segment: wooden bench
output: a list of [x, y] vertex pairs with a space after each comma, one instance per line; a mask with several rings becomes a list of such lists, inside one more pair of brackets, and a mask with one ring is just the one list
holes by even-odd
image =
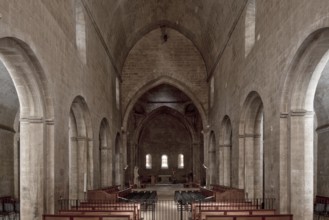
[[329, 212], [329, 197], [322, 196], [318, 196], [318, 194], [315, 198], [314, 205], [314, 213], [318, 215], [327, 215]]
[[230, 216], [249, 215], [257, 215], [255, 216], [264, 215], [275, 215], [275, 210], [225, 210], [221, 211], [203, 210], [205, 211], [201, 211], [198, 219], [203, 220], [207, 219], [206, 218], [206, 217], [223, 215], [226, 216]]
[[141, 205], [137, 203], [132, 204], [130, 203], [121, 204], [119, 203], [116, 203], [112, 204], [84, 204], [80, 206], [74, 207], [74, 206], [69, 210], [62, 210], [65, 211], [75, 210], [80, 211], [133, 211], [135, 214], [135, 216], [138, 220], [140, 217], [140, 213]]
[[43, 215], [43, 220], [128, 220], [130, 219], [129, 216], [118, 215], [118, 216], [113, 215], [101, 216], [90, 216], [78, 215], [74, 216], [70, 215]]
[[82, 210], [84, 211], [76, 210], [69, 210], [65, 211], [60, 211], [59, 213], [60, 215], [73, 216], [113, 216], [129, 216], [129, 220], [139, 220], [140, 218], [140, 217], [136, 215], [136, 213], [132, 210], [128, 211], [130, 210], [103, 210], [105, 211], [99, 210], [96, 211], [92, 210]]
[[221, 211], [240, 210], [254, 210], [258, 209], [258, 207], [254, 205], [253, 206], [250, 202], [236, 203], [219, 203], [215, 202], [217, 203], [192, 203], [191, 212], [192, 210], [192, 218], [194, 219], [198, 219], [200, 214], [200, 212], [207, 211]]
[[291, 215], [261, 215], [257, 216], [251, 215], [247, 215], [231, 216], [227, 216], [220, 215], [216, 216], [206, 216], [206, 220], [293, 220], [293, 216]]

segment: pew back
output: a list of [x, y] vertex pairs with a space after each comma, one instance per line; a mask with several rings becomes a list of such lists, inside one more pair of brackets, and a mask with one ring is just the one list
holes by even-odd
[[239, 216], [221, 216], [217, 215], [219, 216], [206, 216], [206, 220], [293, 220], [293, 219], [292, 215], [269, 215], [251, 216], [253, 215], [245, 216], [247, 215]]
[[113, 211], [85, 211], [73, 210], [69, 210], [67, 211], [59, 211], [60, 215], [69, 216], [129, 216], [129, 220], [135, 220], [140, 219], [135, 215], [134, 211], [125, 211], [121, 210]]
[[116, 215], [108, 216], [83, 216], [75, 215], [77, 216], [65, 215], [43, 215], [43, 220], [129, 220], [129, 216], [114, 216]]

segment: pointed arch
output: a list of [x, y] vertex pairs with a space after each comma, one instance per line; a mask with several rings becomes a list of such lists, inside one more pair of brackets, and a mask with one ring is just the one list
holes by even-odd
[[173, 86], [177, 88], [186, 94], [193, 102], [193, 103], [197, 108], [201, 117], [203, 126], [204, 128], [207, 123], [207, 119], [206, 114], [203, 107], [202, 107], [201, 103], [196, 97], [188, 88], [187, 86], [173, 78], [167, 76], [163, 76], [144, 84], [141, 88], [129, 102], [125, 110], [123, 120], [123, 125], [126, 131], [129, 115], [134, 106], [138, 100], [144, 93], [153, 88], [162, 84], [167, 84]]

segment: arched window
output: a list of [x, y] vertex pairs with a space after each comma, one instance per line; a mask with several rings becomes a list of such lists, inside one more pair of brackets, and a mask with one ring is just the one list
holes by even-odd
[[150, 154], [147, 154], [146, 157], [146, 165], [145, 163], [146, 169], [152, 169], [152, 158]]
[[86, 63], [86, 29], [85, 16], [83, 6], [80, 0], [76, 0], [75, 3], [75, 8], [76, 28], [76, 44], [80, 57], [85, 65]]
[[168, 156], [166, 155], [162, 155], [161, 158], [161, 168], [164, 169], [168, 169]]
[[184, 155], [183, 154], [179, 154], [178, 157], [178, 167], [179, 169], [183, 169], [184, 167]]
[[246, 11], [245, 24], [245, 56], [246, 58], [254, 46], [256, 38], [256, 1], [254, 0], [248, 0]]

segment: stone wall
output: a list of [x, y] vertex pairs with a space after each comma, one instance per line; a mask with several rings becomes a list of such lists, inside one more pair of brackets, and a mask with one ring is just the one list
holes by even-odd
[[[46, 80], [43, 84], [47, 85], [48, 97], [43, 97], [47, 100], [51, 100], [52, 106], [46, 106], [54, 114], [48, 114], [50, 118], [44, 118], [50, 126], [54, 125], [53, 129], [47, 130], [49, 134], [45, 142], [49, 148], [45, 149], [45, 155], [44, 162], [46, 171], [41, 178], [45, 180], [45, 193], [47, 193], [47, 202], [44, 201], [46, 212], [51, 212], [60, 197], [68, 198], [68, 174], [67, 170], [68, 162], [68, 123], [70, 108], [75, 97], [80, 96], [86, 101], [91, 119], [93, 149], [95, 157], [93, 183], [93, 187], [98, 187], [100, 179], [99, 174], [99, 131], [102, 118], [108, 118], [110, 132], [109, 145], [113, 147], [116, 135], [120, 130], [120, 114], [115, 103], [115, 85], [116, 75], [110, 61], [89, 17], [85, 11], [86, 61], [81, 59], [76, 43], [76, 30], [75, 1], [37, 1], [0, 1], [1, 16], [0, 22], [0, 37], [10, 37], [20, 40], [30, 48], [39, 63], [32, 63], [32, 65], [40, 65], [44, 73]], [[1, 157], [12, 154], [13, 148], [9, 148], [5, 150], [8, 154], [1, 153]], [[10, 194], [14, 191], [8, 188], [3, 194]], [[12, 176], [8, 175], [7, 181], [12, 182]], [[12, 145], [12, 142], [7, 144]]]

